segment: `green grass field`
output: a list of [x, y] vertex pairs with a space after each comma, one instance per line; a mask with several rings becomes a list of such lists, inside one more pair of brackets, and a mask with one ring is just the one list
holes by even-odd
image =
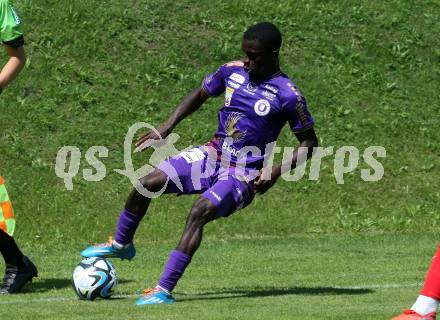
[[78, 300], [70, 284], [71, 271], [79, 260], [78, 248], [48, 248], [44, 255], [36, 259], [40, 267], [40, 277], [23, 294], [5, 297], [0, 300], [0, 315], [14, 319], [125, 319], [140, 317], [153, 319], [386, 319], [398, 312], [414, 298], [421, 284], [436, 241], [427, 236], [296, 236], [289, 238], [208, 240], [199, 251], [176, 290], [177, 304], [143, 307], [136, 307], [134, 303], [144, 287], [154, 285], [159, 277], [167, 254], [174, 244], [138, 242], [139, 255], [131, 262], [114, 261], [121, 281], [114, 298], [92, 302]]
[[[437, 244], [440, 224], [439, 193], [440, 135], [437, 129], [440, 95], [440, 3], [436, 1], [255, 1], [134, 0], [122, 2], [105, 0], [49, 1], [14, 0], [15, 6], [25, 24], [27, 65], [16, 81], [2, 95], [0, 101], [0, 173], [5, 178], [17, 215], [16, 239], [30, 257], [38, 263], [41, 276], [24, 294], [0, 298], [0, 315], [20, 319], [133, 318], [137, 316], [161, 319], [308, 319], [386, 319], [411, 303], [415, 298]], [[314, 118], [321, 146], [356, 146], [361, 152], [369, 146], [384, 146], [388, 157], [380, 159], [385, 171], [382, 181], [366, 183], [360, 178], [360, 170], [368, 167], [361, 157], [358, 169], [345, 176], [345, 184], [338, 185], [333, 174], [334, 157], [324, 158], [319, 181], [280, 182], [239, 214], [209, 224], [206, 229], [206, 240], [176, 291], [179, 304], [138, 310], [133, 304], [142, 287], [155, 284], [168, 254], [178, 240], [188, 211], [195, 198], [165, 196], [155, 200], [136, 237], [140, 257], [131, 263], [115, 263], [122, 281], [115, 299], [93, 303], [77, 301], [69, 284], [71, 272], [80, 259], [78, 252], [90, 243], [103, 241], [114, 231], [116, 220], [131, 186], [127, 178], [113, 171], [124, 167], [123, 143], [128, 128], [139, 120], [159, 125], [188, 91], [199, 85], [204, 76], [225, 62], [241, 58], [240, 44], [242, 33], [250, 24], [268, 19], [279, 25], [284, 37], [280, 64], [305, 95]], [[175, 130], [181, 137], [176, 146], [180, 148], [201, 144], [211, 137], [217, 125], [215, 113], [223, 100], [213, 98], [198, 112], [180, 124]], [[80, 171], [73, 181], [73, 191], [68, 191], [55, 173], [55, 161], [58, 150], [65, 145], [77, 146], [82, 154]], [[86, 182], [81, 170], [90, 168], [84, 159], [86, 151], [97, 144], [109, 149], [108, 157], [102, 159], [108, 173], [101, 182]], [[295, 146], [296, 140], [286, 127], [278, 142], [278, 146]], [[149, 159], [151, 152], [133, 155], [136, 169]]]

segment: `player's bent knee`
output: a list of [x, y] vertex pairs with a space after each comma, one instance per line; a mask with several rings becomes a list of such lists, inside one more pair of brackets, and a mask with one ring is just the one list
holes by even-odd
[[160, 170], [157, 169], [138, 180], [144, 188], [151, 192], [156, 192], [162, 189], [163, 188], [167, 181], [167, 176]]
[[216, 217], [216, 208], [214, 204], [209, 200], [204, 198], [199, 198], [193, 206], [190, 213], [190, 221], [191, 221], [198, 224], [203, 225], [210, 221], [215, 219]]

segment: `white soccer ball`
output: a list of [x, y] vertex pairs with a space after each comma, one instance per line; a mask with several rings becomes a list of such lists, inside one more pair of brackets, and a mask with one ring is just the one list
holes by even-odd
[[95, 257], [91, 257], [83, 260], [77, 265], [73, 272], [72, 284], [75, 291], [79, 298], [85, 300], [93, 300], [98, 297], [105, 298], [109, 298], [113, 293], [113, 291], [117, 285], [117, 276], [116, 271], [111, 262], [103, 258]]

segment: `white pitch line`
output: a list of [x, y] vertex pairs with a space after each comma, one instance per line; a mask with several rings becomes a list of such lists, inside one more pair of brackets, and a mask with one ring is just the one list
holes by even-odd
[[[409, 284], [389, 284], [375, 285], [353, 286], [332, 286], [328, 288], [338, 289], [342, 290], [345, 289], [350, 290], [386, 289], [411, 288], [418, 287], [422, 287], [422, 284], [418, 283], [413, 283]], [[23, 304], [37, 303], [44, 302], [55, 302], [74, 301], [79, 299], [74, 296], [71, 297], [56, 297], [37, 299], [24, 299], [5, 301], [0, 301], [0, 305]], [[114, 298], [128, 298], [137, 297], [142, 294], [128, 294], [126, 295], [115, 295]], [[218, 295], [227, 295], [232, 294], [234, 297], [234, 293], [223, 292], [219, 292]], [[196, 295], [195, 293], [185, 293], [185, 296]], [[290, 288], [286, 288], [285, 287], [286, 291]], [[238, 295], [239, 298], [241, 296], [237, 293]], [[313, 289], [313, 287], [310, 288]]]
[[[71, 296], [73, 297], [53, 297], [49, 298], [33, 299], [25, 299], [6, 301], [0, 301], [0, 305], [9, 304], [20, 304], [27, 303], [27, 304], [31, 303], [48, 302], [54, 302], [75, 301], [81, 301], [75, 296]], [[116, 295], [113, 297], [118, 298], [127, 298], [140, 296], [142, 294], [132, 294], [130, 295]], [[84, 300], [85, 303], [88, 300]]]

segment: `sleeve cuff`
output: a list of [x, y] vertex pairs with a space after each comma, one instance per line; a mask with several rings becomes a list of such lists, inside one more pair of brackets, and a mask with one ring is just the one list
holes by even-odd
[[24, 45], [24, 37], [25, 36], [21, 35], [13, 40], [3, 41], [3, 43], [14, 48], [16, 48], [20, 47]]
[[206, 87], [205, 82], [204, 80], [202, 83], [202, 88], [203, 90], [208, 96], [213, 97], [215, 96], [209, 91], [210, 90]]
[[302, 129], [296, 129], [298, 130], [292, 129], [293, 134], [294, 133], [301, 133], [306, 131], [314, 127], [314, 123], [312, 123], [306, 126], [301, 128]]

